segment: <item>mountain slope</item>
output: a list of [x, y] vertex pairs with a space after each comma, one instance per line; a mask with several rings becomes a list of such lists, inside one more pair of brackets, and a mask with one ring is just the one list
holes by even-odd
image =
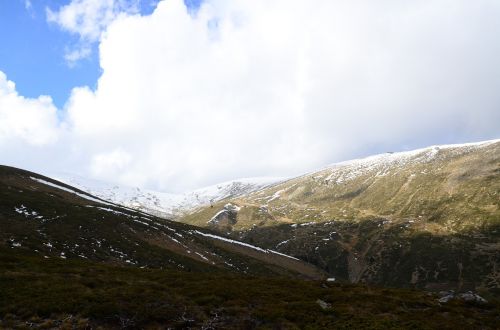
[[455, 328], [466, 325], [471, 328], [494, 329], [498, 323], [499, 306], [495, 299], [486, 301], [472, 293], [449, 298], [452, 294], [439, 295], [411, 290], [379, 288], [362, 285], [349, 285], [314, 279], [325, 279], [325, 274], [313, 266], [267, 248], [233, 240], [208, 230], [160, 218], [110, 203], [60, 182], [29, 172], [9, 167], [0, 167], [0, 301], [0, 328], [70, 328], [77, 329], [100, 328], [119, 329], [130, 328], [179, 329], [190, 328], [213, 329], [296, 328], [352, 329]]
[[313, 267], [305, 263], [281, 254], [227, 239], [193, 227], [152, 216], [148, 214], [125, 208], [99, 199], [70, 186], [36, 174], [9, 167], [0, 167], [0, 242], [14, 249], [33, 251], [46, 258], [80, 258], [114, 264], [126, 264], [145, 267], [209, 271], [220, 269], [242, 273], [254, 274], [265, 273], [314, 278], [319, 278], [323, 275]]
[[198, 207], [208, 205], [222, 200], [247, 194], [264, 188], [272, 185], [282, 180], [278, 178], [248, 178], [229, 181], [183, 193], [177, 194], [167, 193], [135, 187], [124, 186], [81, 177], [77, 175], [69, 173], [47, 174], [47, 176], [55, 180], [62, 182], [105, 200], [117, 204], [152, 214], [159, 217], [168, 218], [177, 217]]
[[7, 329], [239, 329], [403, 329], [411, 328], [426, 329], [455, 329], [463, 327], [474, 329], [494, 329], [498, 326], [499, 304], [494, 302], [480, 303], [455, 299], [446, 304], [439, 302], [439, 296], [424, 292], [396, 289], [370, 288], [363, 285], [343, 285], [265, 276], [244, 276], [232, 273], [203, 272], [162, 269], [142, 269], [135, 267], [122, 267], [75, 258], [65, 260], [58, 258], [45, 259], [35, 253], [0, 246], [0, 328]]
[[[413, 286], [431, 289], [451, 288], [460, 290], [475, 289], [500, 294], [500, 274], [497, 270], [500, 262], [500, 140], [462, 145], [435, 146], [409, 152], [385, 154], [333, 165], [317, 172], [302, 176], [253, 193], [216, 204], [213, 208], [205, 208], [184, 217], [181, 221], [225, 232], [233, 230], [233, 237], [261, 246], [272, 248], [316, 264], [337, 278], [354, 282], [365, 282], [396, 286]], [[239, 210], [232, 221], [211, 221], [215, 215], [223, 210], [228, 202]]]
[[[483, 143], [453, 146], [436, 146], [409, 152], [385, 154], [333, 165], [317, 172], [290, 180], [232, 200], [256, 211], [246, 217], [247, 212], [240, 213], [236, 229], [248, 229], [255, 221], [273, 224], [293, 222], [327, 221], [331, 219], [359, 219], [364, 217], [379, 216], [400, 218], [409, 217], [439, 222], [458, 229], [469, 224], [478, 225], [500, 216], [499, 199], [500, 183], [498, 179], [500, 172], [499, 166], [500, 142], [496, 140]], [[183, 219], [188, 222], [204, 225], [219, 210], [215, 209], [202, 218], [188, 217]]]

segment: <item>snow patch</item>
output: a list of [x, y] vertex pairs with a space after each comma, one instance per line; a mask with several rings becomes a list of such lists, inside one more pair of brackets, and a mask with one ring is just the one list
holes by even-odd
[[230, 239], [215, 235], [201, 232], [197, 230], [193, 230], [190, 232], [203, 236], [212, 238], [230, 243], [247, 247], [264, 253], [272, 253], [283, 256], [293, 259], [298, 260], [300, 260], [296, 258], [270, 249], [265, 249], [246, 243]]
[[281, 194], [282, 193], [283, 193], [285, 189], [281, 189], [283, 190], [276, 191], [273, 195], [269, 197], [267, 201], [268, 203], [277, 199], [280, 198]]
[[195, 254], [199, 256], [206, 261], [209, 261], [209, 259], [207, 258], [202, 254], [198, 252], [195, 252]]
[[95, 198], [75, 191], [65, 187], [46, 181], [45, 180], [33, 177], [29, 177], [33, 180], [46, 185], [74, 194], [80, 197], [97, 203], [102, 204], [113, 206], [113, 204], [100, 200]]

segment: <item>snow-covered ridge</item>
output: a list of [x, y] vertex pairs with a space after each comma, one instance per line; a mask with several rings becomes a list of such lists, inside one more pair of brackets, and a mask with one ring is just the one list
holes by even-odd
[[[157, 216], [169, 218], [175, 217], [199, 207], [208, 205], [226, 199], [251, 194], [274, 185], [285, 184], [285, 178], [247, 178], [229, 181], [179, 194], [174, 194], [115, 184], [84, 178], [80, 176], [67, 173], [60, 173], [47, 176], [75, 187], [90, 194], [107, 201], [137, 210], [141, 210]], [[402, 167], [409, 163], [427, 163], [435, 159], [440, 150], [451, 150], [461, 153], [467, 152], [500, 142], [500, 139], [464, 144], [436, 145], [410, 151], [387, 153], [331, 164], [320, 169], [306, 174], [297, 178], [314, 176], [316, 180], [323, 180], [333, 184], [337, 184], [352, 180], [366, 173], [371, 173], [379, 177], [387, 175], [391, 169]], [[278, 199], [282, 191], [278, 191], [273, 195], [267, 196], [268, 202]]]
[[38, 182], [52, 187], [58, 189], [74, 194], [80, 197], [97, 203], [113, 206], [113, 205], [106, 202], [78, 192], [68, 188], [49, 182], [42, 179], [37, 178], [33, 177], [29, 177], [31, 179]]
[[434, 145], [426, 147], [413, 150], [397, 152], [389, 152], [370, 156], [363, 158], [350, 160], [331, 164], [323, 168], [325, 169], [335, 167], [365, 163], [371, 163], [375, 161], [379, 161], [383, 160], [394, 161], [411, 157], [415, 157], [415, 156], [428, 154], [435, 155], [439, 150], [454, 149], [460, 149], [463, 151], [468, 151], [479, 148], [488, 146], [492, 144], [499, 143], [500, 139], [491, 140], [478, 142], [458, 144], [438, 145]]
[[134, 187], [124, 186], [86, 178], [77, 175], [66, 173], [53, 174], [48, 176], [56, 180], [60, 181], [77, 188], [90, 194], [110, 202], [134, 209], [146, 211], [155, 215], [162, 216], [171, 216], [174, 208], [181, 200], [181, 196]]
[[254, 178], [245, 178], [224, 182], [214, 185], [202, 188], [183, 194], [184, 198], [184, 205], [194, 207], [202, 205], [205, 205], [231, 197], [236, 197], [240, 196], [265, 188], [281, 181], [283, 181], [283, 178], [258, 177]]
[[171, 218], [198, 207], [210, 204], [227, 198], [240, 196], [269, 186], [281, 180], [274, 178], [245, 178], [221, 183], [211, 186], [180, 194], [174, 194], [127, 186], [114, 184], [101, 181], [84, 178], [80, 176], [67, 173], [52, 174], [48, 176], [56, 180], [60, 181], [107, 201], [137, 210], [141, 210], [157, 216]]
[[471, 143], [443, 145], [435, 145], [410, 151], [396, 152], [390, 152], [352, 160], [331, 164], [321, 169], [302, 176], [300, 177], [308, 177], [313, 175], [315, 180], [323, 180], [331, 183], [338, 184], [354, 179], [364, 174], [371, 173], [378, 177], [381, 177], [389, 174], [391, 170], [401, 168], [409, 164], [426, 164], [436, 159], [440, 151], [444, 150], [451, 151], [457, 155], [473, 151], [496, 143], [500, 143], [500, 139], [491, 140]]

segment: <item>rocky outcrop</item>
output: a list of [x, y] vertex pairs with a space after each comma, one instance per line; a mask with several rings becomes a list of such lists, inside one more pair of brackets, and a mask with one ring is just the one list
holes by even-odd
[[215, 226], [219, 227], [224, 226], [231, 226], [237, 223], [237, 217], [240, 207], [230, 203], [229, 203], [224, 206], [224, 208], [215, 214], [207, 223], [211, 226]]
[[442, 296], [437, 300], [441, 303], [447, 303], [451, 301], [452, 300], [461, 300], [465, 302], [471, 303], [482, 304], [487, 304], [488, 302], [487, 300], [477, 294], [470, 291], [463, 293], [455, 294], [454, 290], [449, 290], [451, 291], [444, 291], [440, 292], [440, 296]]

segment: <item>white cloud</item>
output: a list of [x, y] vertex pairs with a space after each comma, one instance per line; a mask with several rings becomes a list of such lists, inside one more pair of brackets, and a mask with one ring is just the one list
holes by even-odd
[[73, 48], [70, 48], [66, 47], [64, 57], [70, 67], [72, 67], [80, 60], [87, 58], [91, 55], [92, 51], [91, 45], [86, 43], [82, 43]]
[[[73, 162], [72, 168], [95, 177], [168, 190], [182, 190], [238, 177], [267, 175], [280, 176], [299, 173], [331, 162], [369, 153], [440, 143], [471, 141], [498, 137], [500, 130], [500, 20], [500, 3], [492, 0], [428, 0], [408, 2], [391, 0], [373, 1], [207, 0], [196, 14], [188, 13], [181, 0], [161, 1], [152, 15], [144, 16], [114, 13], [104, 26], [95, 28], [63, 15], [64, 7], [58, 13], [58, 23], [67, 30], [90, 40], [99, 40], [100, 62], [103, 72], [94, 91], [87, 87], [75, 88], [64, 110], [69, 133], [64, 142]], [[69, 6], [85, 2], [74, 0]]]
[[90, 55], [91, 44], [98, 41], [102, 33], [112, 21], [116, 19], [119, 15], [127, 13], [130, 14], [138, 12], [138, 0], [73, 0], [68, 4], [63, 6], [55, 11], [47, 7], [46, 10], [47, 22], [56, 24], [64, 30], [79, 37], [79, 44], [73, 49], [68, 50], [65, 56], [66, 60], [70, 63], [77, 61]]
[[56, 169], [59, 170], [73, 168], [77, 171], [82, 169], [75, 165], [81, 157], [73, 154], [65, 142], [67, 135], [63, 125], [58, 118], [58, 112], [49, 96], [40, 96], [36, 98], [27, 98], [19, 95], [13, 82], [8, 80], [5, 74], [0, 71], [0, 163], [39, 172], [48, 173]]
[[79, 139], [101, 141], [100, 152], [113, 153], [116, 147], [124, 148], [131, 157], [130, 163], [121, 171], [122, 177], [132, 178], [137, 182], [169, 188], [184, 188], [238, 176], [270, 174], [275, 175], [296, 173], [334, 160], [351, 157], [376, 146], [395, 148], [405, 143], [417, 146], [435, 142], [492, 137], [499, 132], [498, 94], [490, 86], [499, 86], [500, 58], [498, 13], [500, 5], [491, 1], [422, 1], [415, 3], [388, 1], [377, 2], [365, 1], [207, 1], [196, 15], [190, 15], [181, 0], [161, 1], [152, 16], [121, 16], [110, 25], [100, 44], [102, 74], [95, 92], [86, 88], [75, 90], [68, 106], [69, 119]]
[[131, 161], [131, 156], [127, 153], [120, 149], [116, 149], [109, 153], [99, 154], [93, 156], [91, 162], [91, 172], [94, 176], [107, 178], [114, 175], [119, 172], [124, 171]]
[[17, 142], [35, 146], [41, 146], [53, 143], [57, 140], [59, 132], [59, 126], [57, 118], [57, 110], [53, 104], [51, 98], [47, 96], [41, 96], [35, 99], [29, 99], [18, 95], [13, 82], [8, 80], [5, 74], [0, 71], [0, 147], [6, 144]]

